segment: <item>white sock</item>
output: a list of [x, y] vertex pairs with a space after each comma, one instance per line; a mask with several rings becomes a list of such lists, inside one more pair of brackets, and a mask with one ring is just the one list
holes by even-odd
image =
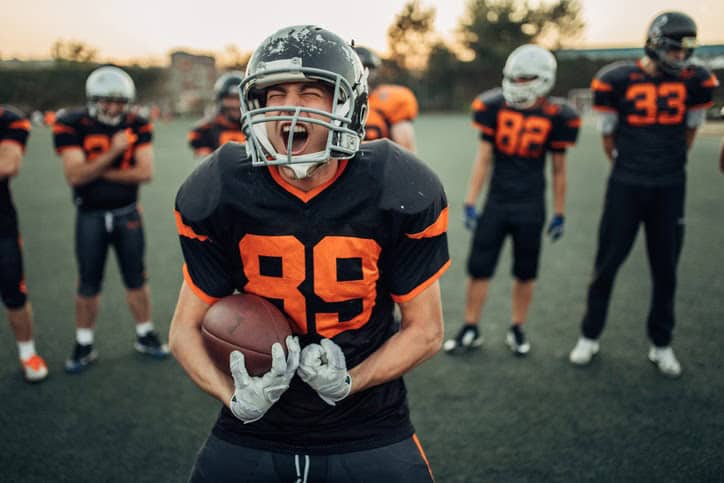
[[85, 328], [76, 328], [76, 340], [79, 344], [84, 345], [89, 345], [93, 344], [94, 340], [94, 333], [93, 329]]
[[154, 329], [154, 327], [153, 322], [149, 320], [145, 322], [139, 323], [136, 324], [136, 333], [138, 337], [142, 337], [146, 335]]
[[21, 360], [26, 360], [37, 354], [36, 353], [34, 342], [34, 340], [30, 339], [29, 341], [22, 342], [18, 341], [17, 344], [18, 348], [19, 356]]

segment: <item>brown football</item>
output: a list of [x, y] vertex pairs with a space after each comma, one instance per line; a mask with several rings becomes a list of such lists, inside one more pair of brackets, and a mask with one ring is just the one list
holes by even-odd
[[292, 333], [289, 319], [271, 303], [262, 297], [249, 294], [236, 294], [223, 298], [210, 307], [203, 320], [201, 330], [207, 352], [218, 368], [230, 374], [229, 358], [231, 351], [238, 350], [244, 354], [246, 367], [251, 376], [260, 376], [269, 371], [272, 364], [271, 347], [276, 342], [280, 342], [286, 354], [285, 338]]

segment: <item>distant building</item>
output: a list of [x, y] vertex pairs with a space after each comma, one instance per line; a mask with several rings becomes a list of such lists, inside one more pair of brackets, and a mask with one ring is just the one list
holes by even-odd
[[203, 112], [206, 105], [213, 102], [213, 86], [217, 76], [214, 57], [207, 55], [197, 55], [182, 51], [175, 51], [171, 53], [171, 60], [169, 80], [169, 90], [172, 100], [173, 110], [178, 114], [198, 114]]

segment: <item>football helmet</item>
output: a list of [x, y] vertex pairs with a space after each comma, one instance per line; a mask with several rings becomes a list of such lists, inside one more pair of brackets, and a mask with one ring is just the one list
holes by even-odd
[[[112, 66], [104, 66], [94, 70], [87, 78], [85, 89], [89, 112], [92, 117], [105, 124], [114, 126], [120, 123], [128, 109], [130, 104], [135, 98], [135, 86], [133, 81], [127, 73], [118, 67]], [[110, 114], [103, 111], [99, 105], [99, 101], [115, 101], [124, 103], [124, 108], [119, 114]]]
[[[241, 104], [242, 126], [247, 138], [247, 147], [251, 154], [252, 164], [257, 166], [278, 165], [289, 165], [298, 178], [306, 178], [314, 167], [331, 159], [349, 159], [358, 152], [363, 135], [368, 106], [368, 91], [366, 71], [354, 50], [337, 35], [312, 24], [284, 28], [271, 35], [254, 51], [241, 84]], [[266, 107], [266, 90], [271, 86], [289, 82], [300, 82], [304, 81], [321, 81], [332, 87], [332, 113], [299, 106], [282, 106]], [[329, 130], [325, 150], [318, 152], [293, 155], [292, 150], [296, 124], [300, 121], [321, 125]], [[291, 121], [287, 154], [278, 153], [270, 141], [267, 132], [268, 122]], [[306, 117], [313, 113], [317, 118]]]
[[360, 58], [362, 65], [370, 70], [380, 67], [381, 63], [381, 59], [371, 50], [365, 47], [361, 46], [353, 46], [354, 49], [357, 53]]
[[506, 102], [513, 107], [521, 109], [527, 109], [533, 106], [539, 98], [548, 94], [555, 83], [557, 64], [555, 57], [547, 50], [534, 44], [525, 44], [513, 50], [507, 59], [503, 70], [502, 91]]
[[[696, 46], [697, 28], [696, 24], [691, 17], [681, 12], [670, 11], [659, 14], [652, 22], [648, 30], [645, 48], [646, 55], [653, 60], [659, 70], [670, 75], [677, 75], [686, 68]], [[684, 51], [683, 58], [671, 55], [670, 51]]]
[[229, 71], [221, 75], [216, 81], [214, 85], [214, 92], [217, 103], [220, 102], [223, 97], [235, 95], [239, 96], [239, 86], [243, 78], [243, 73], [239, 71]]

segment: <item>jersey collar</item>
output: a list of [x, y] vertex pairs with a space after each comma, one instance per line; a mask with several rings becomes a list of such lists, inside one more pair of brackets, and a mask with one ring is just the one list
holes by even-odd
[[337, 171], [333, 177], [323, 184], [311, 190], [306, 192], [290, 184], [281, 177], [277, 166], [269, 166], [267, 168], [274, 181], [282, 188], [303, 202], [307, 203], [334, 183], [342, 174], [346, 168], [349, 160], [345, 159], [343, 160], [339, 160]]

